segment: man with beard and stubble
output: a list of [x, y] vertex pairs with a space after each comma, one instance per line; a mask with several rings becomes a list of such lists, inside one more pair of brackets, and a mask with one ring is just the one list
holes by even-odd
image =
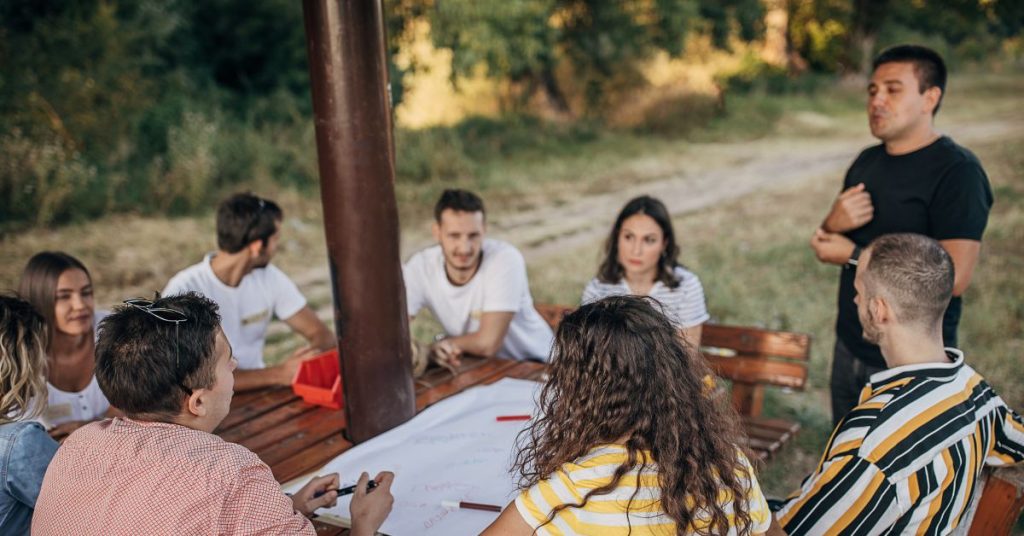
[[435, 207], [432, 231], [437, 244], [416, 254], [402, 267], [410, 318], [424, 307], [428, 308], [444, 328], [431, 348], [433, 357], [444, 365], [457, 365], [463, 353], [481, 356], [496, 356], [520, 360], [529, 359], [547, 361], [553, 340], [553, 332], [534, 307], [529, 288], [524, 257], [514, 246], [502, 241], [485, 238], [486, 219], [483, 201], [471, 191], [449, 189], [443, 192]]
[[1024, 462], [1024, 420], [1003, 402], [981, 375], [966, 364], [963, 351], [943, 345], [943, 317], [955, 287], [954, 262], [939, 242], [919, 234], [882, 235], [863, 251], [854, 281], [855, 303], [865, 339], [879, 347], [888, 368], [872, 374], [855, 408], [840, 420], [815, 471], [802, 484], [778, 509], [777, 518], [789, 535], [848, 534], [951, 534], [971, 505], [972, 493], [985, 467], [1009, 465]]

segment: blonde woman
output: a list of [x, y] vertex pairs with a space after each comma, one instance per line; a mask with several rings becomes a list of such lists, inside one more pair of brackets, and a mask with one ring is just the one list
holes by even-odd
[[0, 534], [9, 535], [29, 534], [32, 515], [46, 469], [59, 446], [34, 419], [46, 408], [46, 379], [45, 381], [47, 333], [45, 321], [28, 302], [9, 296], [0, 296], [0, 477]]

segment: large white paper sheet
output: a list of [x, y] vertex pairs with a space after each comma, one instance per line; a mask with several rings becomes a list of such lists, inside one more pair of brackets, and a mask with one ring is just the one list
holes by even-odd
[[[497, 518], [498, 513], [470, 510], [447, 510], [440, 505], [442, 500], [474, 502], [504, 506], [515, 497], [515, 479], [509, 472], [516, 449], [516, 435], [529, 423], [525, 421], [496, 422], [496, 417], [506, 415], [532, 415], [535, 411], [535, 396], [540, 383], [506, 378], [494, 384], [470, 389], [435, 404], [404, 424], [345, 452], [319, 470], [318, 474], [340, 473], [343, 485], [352, 484], [364, 470], [372, 476], [383, 470], [393, 471], [396, 475], [392, 490], [395, 500], [392, 512], [380, 531], [393, 536], [425, 534], [464, 535], [477, 534]], [[340, 499], [337, 506], [325, 512], [348, 519], [350, 496]], [[294, 492], [306, 482], [300, 482], [285, 491]]]

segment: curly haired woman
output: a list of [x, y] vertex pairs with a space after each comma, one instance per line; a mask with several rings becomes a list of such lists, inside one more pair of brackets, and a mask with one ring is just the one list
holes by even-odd
[[514, 469], [520, 473], [520, 493], [484, 535], [634, 534], [666, 534], [740, 535], [776, 533], [772, 518], [748, 460], [738, 445], [738, 419], [725, 400], [708, 396], [703, 378], [710, 372], [700, 356], [679, 340], [674, 325], [644, 297], [620, 296], [589, 303], [563, 319], [558, 329], [549, 380], [540, 393], [541, 415], [524, 433], [530, 440], [519, 452]]

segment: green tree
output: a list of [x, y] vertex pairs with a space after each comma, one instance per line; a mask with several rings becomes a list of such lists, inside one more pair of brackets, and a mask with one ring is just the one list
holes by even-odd
[[452, 50], [453, 77], [470, 74], [477, 65], [484, 65], [489, 76], [523, 85], [524, 100], [541, 90], [556, 109], [568, 111], [568, 102], [554, 74], [561, 61], [568, 61], [585, 94], [588, 110], [600, 106], [610, 83], [617, 79], [637, 78], [636, 66], [660, 50], [677, 57], [682, 54], [687, 33], [696, 30], [709, 32], [717, 46], [725, 47], [731, 34], [750, 41], [760, 33], [763, 10], [758, 0], [639, 0], [616, 2], [597, 0], [524, 0], [516, 2], [497, 0], [447, 0], [433, 4], [428, 10], [432, 37], [436, 46]]
[[867, 73], [872, 58], [881, 47], [912, 34], [939, 41], [955, 49], [970, 44], [977, 49], [973, 55], [980, 57], [997, 49], [1002, 40], [1019, 35], [1024, 25], [1024, 3], [1019, 0], [950, 0], [942, 2], [913, 0], [787, 0], [788, 38], [791, 49], [805, 61], [811, 69], [822, 72]]

